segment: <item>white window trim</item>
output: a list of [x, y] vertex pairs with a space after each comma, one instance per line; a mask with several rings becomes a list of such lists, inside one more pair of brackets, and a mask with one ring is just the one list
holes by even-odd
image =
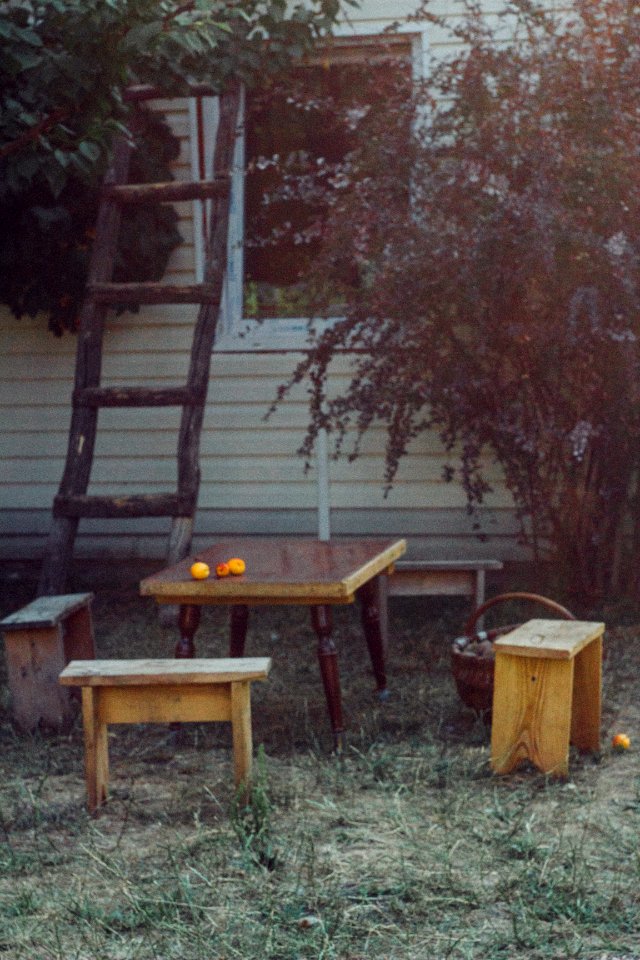
[[[310, 327], [309, 318], [272, 318], [262, 321], [243, 318], [244, 167], [245, 163], [244, 94], [241, 99], [240, 114], [233, 161], [227, 263], [221, 308], [214, 350], [220, 352], [301, 352], [309, 348], [315, 338], [340, 318], [315, 318]], [[218, 116], [217, 98], [203, 98], [199, 104], [191, 99], [189, 107], [192, 177], [196, 178], [211, 176], [213, 152]], [[410, 35], [412, 45], [412, 69], [415, 80], [425, 76], [430, 56], [426, 25], [419, 23], [399, 24], [395, 32]], [[196, 201], [193, 205], [195, 272], [196, 282], [202, 282], [204, 270], [204, 233], [207, 215], [207, 205]], [[334, 33], [339, 37], [375, 37], [367, 23], [341, 24]], [[204, 139], [204, 170], [197, 150], [199, 125]]]

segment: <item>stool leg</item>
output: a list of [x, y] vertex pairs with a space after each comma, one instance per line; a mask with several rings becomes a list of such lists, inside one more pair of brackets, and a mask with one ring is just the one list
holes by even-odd
[[597, 752], [600, 748], [601, 700], [602, 676], [602, 638], [598, 637], [577, 654], [575, 659], [571, 738], [571, 742], [580, 750]]
[[231, 682], [231, 713], [234, 765], [234, 778], [236, 787], [243, 786], [248, 789], [251, 780], [252, 760], [252, 737], [250, 691], [250, 683], [246, 681]]
[[491, 764], [495, 773], [508, 773], [525, 760], [529, 760], [543, 772], [562, 777], [568, 775], [569, 739], [570, 735], [574, 661], [515, 656], [497, 652], [496, 659], [492, 719]]
[[85, 756], [85, 775], [89, 813], [94, 814], [99, 806], [106, 801], [108, 793], [109, 768], [108, 753], [107, 725], [99, 720], [98, 700], [100, 695], [99, 688], [91, 687], [82, 687], [82, 704]]

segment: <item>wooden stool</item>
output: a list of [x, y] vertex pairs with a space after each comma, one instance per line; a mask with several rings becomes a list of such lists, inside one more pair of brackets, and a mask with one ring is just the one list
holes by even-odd
[[271, 667], [270, 658], [232, 658], [226, 659], [185, 659], [72, 661], [60, 675], [60, 684], [81, 686], [85, 750], [85, 771], [89, 810], [92, 814], [107, 798], [109, 777], [107, 727], [111, 723], [155, 723], [227, 721], [232, 723], [235, 783], [248, 785], [251, 777], [252, 745], [250, 692], [250, 681], [266, 679]]
[[604, 623], [533, 619], [494, 642], [496, 658], [492, 716], [491, 763], [495, 773], [507, 773], [526, 760], [532, 761], [542, 772], [567, 777], [570, 741], [581, 750], [598, 751], [600, 744], [602, 636], [604, 631]]
[[56, 730], [70, 725], [75, 714], [72, 691], [60, 689], [57, 681], [59, 673], [70, 660], [78, 658], [86, 659], [95, 658], [94, 640], [90, 606], [93, 593], [40, 597], [0, 622], [4, 637], [9, 686], [15, 723], [24, 730], [32, 730], [41, 725]]

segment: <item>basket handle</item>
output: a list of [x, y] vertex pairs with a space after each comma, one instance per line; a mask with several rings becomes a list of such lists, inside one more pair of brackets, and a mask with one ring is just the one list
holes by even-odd
[[576, 618], [569, 610], [557, 602], [543, 596], [532, 593], [522, 592], [511, 592], [498, 595], [488, 600], [475, 610], [466, 624], [464, 630], [465, 635], [470, 635], [473, 631], [477, 620], [489, 609], [498, 603], [510, 600], [526, 600], [540, 604], [544, 606], [568, 620], [575, 620]]

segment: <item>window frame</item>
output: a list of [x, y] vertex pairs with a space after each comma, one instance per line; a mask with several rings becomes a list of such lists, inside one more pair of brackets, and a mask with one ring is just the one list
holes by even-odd
[[[244, 113], [245, 97], [242, 90], [232, 172], [227, 260], [220, 314], [214, 350], [218, 352], [301, 352], [309, 348], [318, 335], [341, 318], [314, 318], [311, 323], [309, 317], [270, 318], [262, 320], [243, 317], [244, 275], [244, 180], [245, 158]], [[336, 39], [371, 47], [397, 36], [409, 43], [413, 78], [417, 81], [425, 75], [430, 53], [425, 25], [419, 23], [401, 24], [390, 34], [372, 32], [369, 24], [346, 24], [335, 32]], [[189, 101], [189, 117], [192, 175], [195, 179], [211, 175], [218, 110], [217, 97]], [[193, 202], [195, 277], [198, 283], [204, 275], [204, 239], [209, 212], [207, 203]]]

